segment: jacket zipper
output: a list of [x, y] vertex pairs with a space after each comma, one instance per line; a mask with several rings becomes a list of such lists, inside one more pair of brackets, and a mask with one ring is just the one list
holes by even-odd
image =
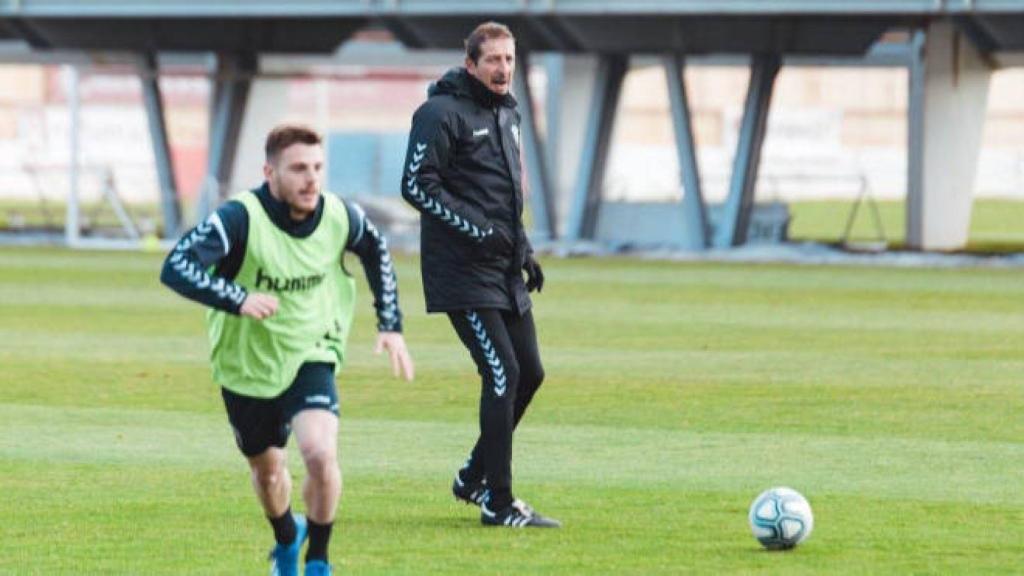
[[[519, 212], [515, 182], [511, 181], [512, 199], [512, 219], [510, 232], [512, 237], [513, 250], [510, 256], [510, 268], [517, 268], [519, 251], [518, 224], [518, 218]], [[509, 162], [500, 120], [500, 108], [496, 106], [492, 108], [502, 159], [505, 164], [510, 180], [514, 179]], [[512, 270], [513, 275], [519, 270]]]

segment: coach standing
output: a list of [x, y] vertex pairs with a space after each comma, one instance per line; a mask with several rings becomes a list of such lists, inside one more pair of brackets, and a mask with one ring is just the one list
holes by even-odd
[[456, 498], [480, 506], [483, 525], [558, 527], [558, 521], [541, 516], [511, 494], [512, 433], [544, 378], [528, 292], [543, 287], [543, 275], [522, 226], [523, 198], [519, 143], [520, 120], [510, 88], [515, 70], [515, 40], [508, 27], [491, 21], [478, 26], [466, 41], [465, 67], [452, 69], [430, 88], [429, 97], [413, 117], [402, 188], [404, 198], [421, 212], [421, 269], [428, 312], [446, 312], [461, 341], [468, 349], [482, 379], [479, 413], [480, 435], [464, 467], [457, 472], [452, 489]]

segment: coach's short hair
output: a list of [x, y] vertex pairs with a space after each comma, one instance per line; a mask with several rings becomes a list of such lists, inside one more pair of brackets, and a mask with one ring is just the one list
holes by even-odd
[[510, 38], [515, 42], [515, 38], [511, 31], [506, 25], [493, 21], [489, 21], [478, 25], [464, 42], [465, 45], [466, 57], [476, 63], [478, 62], [481, 52], [481, 45], [488, 40], [500, 38]]
[[299, 124], [281, 124], [271, 130], [266, 139], [265, 146], [265, 155], [267, 163], [273, 163], [282, 151], [292, 145], [298, 143], [310, 145], [322, 145], [322, 138], [316, 131], [307, 126]]

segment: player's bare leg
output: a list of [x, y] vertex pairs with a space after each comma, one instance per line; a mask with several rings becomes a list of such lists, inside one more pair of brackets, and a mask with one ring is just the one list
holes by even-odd
[[338, 416], [327, 410], [312, 409], [300, 411], [292, 420], [292, 426], [307, 472], [303, 487], [303, 494], [310, 523], [310, 543], [306, 558], [306, 574], [319, 570], [327, 575], [330, 571], [327, 561], [327, 551], [330, 535], [340, 498], [342, 481], [337, 455]]

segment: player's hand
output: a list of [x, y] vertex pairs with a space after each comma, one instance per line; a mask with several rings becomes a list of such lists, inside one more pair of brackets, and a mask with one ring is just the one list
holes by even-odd
[[414, 380], [414, 367], [412, 359], [406, 347], [403, 335], [398, 332], [379, 332], [375, 348], [374, 353], [379, 355], [382, 351], [387, 350], [395, 377], [402, 377], [408, 381]]
[[271, 317], [277, 312], [279, 304], [278, 300], [274, 295], [259, 293], [250, 293], [243, 302], [239, 312], [240, 315], [250, 317], [259, 320], [265, 319]]
[[528, 254], [523, 265], [523, 269], [527, 274], [526, 287], [529, 293], [536, 290], [539, 294], [543, 288], [544, 280], [544, 275], [540, 264], [534, 259], [532, 255]]

